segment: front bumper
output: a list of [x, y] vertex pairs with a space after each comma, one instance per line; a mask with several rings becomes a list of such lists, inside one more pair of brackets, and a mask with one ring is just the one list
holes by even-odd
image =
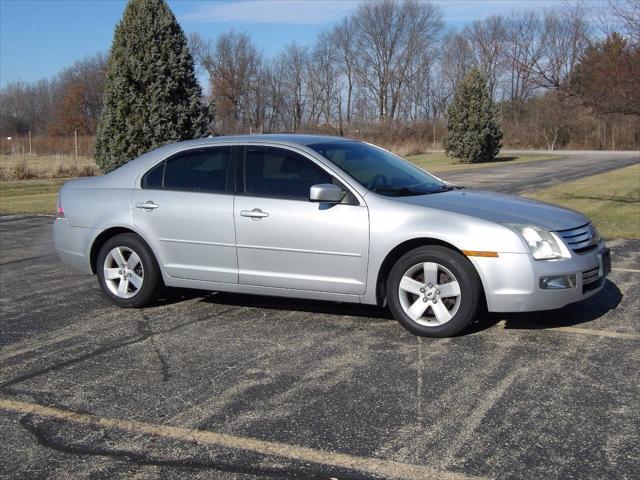
[[[596, 249], [584, 254], [572, 254], [572, 258], [547, 261], [536, 260], [529, 254], [520, 254], [500, 253], [498, 258], [487, 258], [475, 257], [471, 258], [479, 273], [485, 290], [488, 310], [492, 312], [519, 312], [557, 309], [593, 296], [603, 288], [606, 277], [610, 270], [610, 254], [602, 240]], [[540, 285], [540, 279], [547, 276], [561, 276], [564, 275], [576, 275], [576, 287], [554, 290], [543, 289]]]

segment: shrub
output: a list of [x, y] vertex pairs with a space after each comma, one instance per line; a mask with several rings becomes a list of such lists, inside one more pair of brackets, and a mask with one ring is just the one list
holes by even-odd
[[97, 168], [94, 166], [88, 165], [83, 166], [85, 167], [80, 168], [78, 172], [78, 176], [83, 177], [88, 177], [97, 175]]
[[63, 163], [58, 164], [53, 173], [53, 178], [67, 178], [74, 177], [78, 176], [79, 171], [77, 166], [72, 164], [73, 165], [67, 165]]
[[490, 161], [495, 158], [501, 147], [502, 131], [498, 119], [495, 105], [488, 91], [485, 78], [477, 69], [473, 69], [466, 76], [460, 84], [457, 89], [452, 102], [447, 111], [448, 118], [447, 120], [448, 132], [443, 144], [446, 154], [455, 157], [466, 163], [476, 163]]
[[108, 172], [147, 151], [167, 143], [205, 136], [210, 118], [207, 108], [201, 104], [201, 90], [196, 79], [193, 59], [189, 51], [185, 34], [164, 0], [130, 0], [116, 29], [110, 55], [104, 91], [104, 103], [96, 134], [95, 153], [96, 163], [104, 172]]
[[24, 180], [31, 179], [35, 177], [35, 173], [29, 168], [25, 159], [23, 159], [16, 163], [10, 176], [10, 180]]

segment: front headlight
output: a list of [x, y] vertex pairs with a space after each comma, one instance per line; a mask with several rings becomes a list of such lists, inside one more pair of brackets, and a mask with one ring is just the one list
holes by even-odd
[[527, 244], [531, 252], [534, 259], [541, 260], [555, 259], [563, 256], [561, 247], [555, 236], [550, 232], [542, 228], [533, 225], [519, 224], [509, 224], [507, 225], [520, 234]]

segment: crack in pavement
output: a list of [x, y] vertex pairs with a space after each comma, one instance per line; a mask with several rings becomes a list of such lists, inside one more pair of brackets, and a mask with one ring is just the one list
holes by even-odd
[[[190, 470], [199, 470], [203, 469], [214, 470], [227, 473], [236, 473], [256, 475], [272, 478], [307, 478], [313, 480], [326, 480], [326, 474], [314, 474], [306, 471], [304, 475], [291, 469], [272, 467], [256, 467], [203, 459], [195, 457], [176, 459], [153, 458], [148, 452], [140, 453], [130, 450], [100, 447], [95, 445], [89, 446], [65, 443], [58, 435], [52, 434], [46, 423], [40, 426], [33, 421], [33, 415], [29, 414], [22, 417], [18, 423], [29, 433], [34, 436], [40, 445], [68, 454], [108, 457], [121, 459], [142, 466], [169, 467]], [[367, 477], [345, 474], [341, 474], [339, 477], [353, 480]]]
[[142, 330], [142, 334], [138, 329], [138, 335], [125, 337], [90, 352], [50, 366], [25, 374], [19, 376], [13, 379], [0, 384], [0, 389], [17, 384], [36, 377], [45, 374], [62, 369], [68, 366], [76, 364], [99, 355], [144, 341], [155, 336], [173, 332], [177, 330], [196, 323], [213, 319], [219, 316], [240, 308], [241, 307], [234, 307], [223, 310], [214, 315], [207, 315], [157, 332], [151, 332], [151, 330]]
[[[151, 460], [147, 455], [120, 449], [112, 450], [95, 447], [71, 447], [51, 439], [59, 439], [58, 435], [45, 436], [32, 422], [33, 414], [49, 421], [61, 421], [100, 432], [111, 429], [125, 433], [142, 434], [167, 440], [187, 441], [194, 445], [199, 444], [213, 446], [223, 449], [239, 450], [251, 454], [272, 458], [277, 457], [306, 469], [321, 468], [321, 476], [313, 476], [314, 471], [293, 472], [295, 478], [325, 478], [334, 475], [349, 479], [364, 478], [392, 478], [412, 480], [436, 479], [441, 480], [458, 480], [479, 478], [455, 472], [434, 469], [429, 466], [403, 463], [379, 458], [363, 457], [247, 437], [242, 437], [229, 434], [149, 423], [141, 421], [102, 417], [47, 406], [0, 398], [0, 410], [24, 415], [20, 423], [45, 446], [66, 450], [70, 453], [118, 456], [137, 463], [155, 464], [160, 461], [169, 466], [184, 466], [188, 468], [239, 468], [235, 466], [200, 461], [190, 458], [176, 464], [176, 460]], [[281, 469], [267, 468], [264, 472], [276, 475], [280, 475]], [[291, 479], [291, 473], [285, 469], [281, 474]]]

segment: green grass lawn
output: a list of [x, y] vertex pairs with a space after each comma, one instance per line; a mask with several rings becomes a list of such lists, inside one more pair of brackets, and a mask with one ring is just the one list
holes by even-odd
[[418, 155], [406, 157], [406, 159], [418, 166], [430, 172], [434, 173], [448, 171], [454, 171], [503, 166], [541, 160], [545, 160], [557, 158], [557, 155], [543, 153], [537, 154], [524, 154], [520, 155], [514, 154], [499, 154], [495, 161], [474, 164], [462, 163], [453, 158], [447, 156], [443, 153], [426, 153]]
[[601, 233], [606, 238], [621, 238], [640, 239], [640, 165], [636, 164], [632, 166], [597, 175], [584, 178], [528, 193], [524, 196], [564, 206], [578, 211], [590, 217]]
[[43, 179], [41, 180], [26, 180], [18, 181], [0, 182], [0, 213], [7, 214], [30, 213], [36, 213], [55, 214], [56, 200], [57, 194], [62, 185], [67, 179]]

